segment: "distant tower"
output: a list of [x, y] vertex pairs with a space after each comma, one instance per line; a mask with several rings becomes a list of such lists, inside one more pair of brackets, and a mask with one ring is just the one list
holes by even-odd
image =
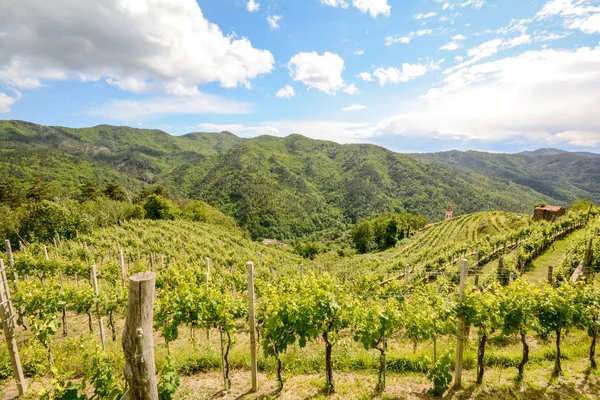
[[449, 205], [446, 210], [445, 220], [449, 220], [453, 218], [453, 210], [451, 206]]

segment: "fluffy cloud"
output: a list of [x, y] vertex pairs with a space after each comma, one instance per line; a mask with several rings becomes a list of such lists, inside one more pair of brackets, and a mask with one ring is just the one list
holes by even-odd
[[285, 85], [284, 87], [277, 91], [276, 96], [278, 98], [291, 98], [295, 96], [295, 91], [293, 87], [289, 85]]
[[357, 111], [362, 110], [367, 108], [367, 106], [363, 105], [352, 105], [342, 108], [342, 111], [348, 112], [351, 111]]
[[404, 63], [400, 69], [394, 67], [386, 68], [388, 69], [380, 68], [376, 69], [372, 76], [378, 79], [381, 86], [391, 83], [393, 84], [404, 83], [421, 76], [425, 75], [429, 70], [438, 68], [437, 64], [416, 64]]
[[270, 28], [275, 30], [280, 28], [278, 21], [282, 19], [282, 16], [276, 15], [272, 15], [274, 16], [268, 16], [267, 19], [268, 24]]
[[388, 0], [354, 0], [352, 4], [363, 13], [369, 13], [373, 18], [380, 14], [386, 16], [390, 16], [391, 7], [388, 3]]
[[358, 89], [355, 84], [349, 84], [351, 85], [347, 85], [343, 90], [343, 92], [347, 94], [352, 95], [360, 93]]
[[18, 98], [12, 97], [7, 95], [7, 94], [0, 92], [0, 113], [7, 113], [11, 111], [11, 106], [16, 102]]
[[408, 35], [400, 37], [389, 36], [385, 38], [385, 45], [390, 46], [395, 43], [407, 44], [411, 42], [414, 37], [419, 37], [427, 35], [431, 35], [434, 31], [431, 29], [424, 29], [411, 32]]
[[246, 6], [247, 10], [250, 12], [255, 12], [259, 10], [261, 5], [254, 0], [249, 0]]
[[219, 96], [211, 95], [203, 93], [199, 93], [193, 96], [165, 97], [160, 97], [143, 100], [113, 100], [102, 106], [89, 110], [89, 113], [113, 120], [126, 121], [143, 119], [171, 114], [245, 114], [253, 111], [252, 106], [249, 104], [225, 99]]
[[551, 50], [529, 51], [517, 56], [471, 66], [446, 77], [443, 87], [432, 89], [417, 102], [405, 105], [400, 115], [383, 121], [378, 126], [377, 131], [381, 134], [420, 135], [474, 140], [528, 142], [547, 144], [565, 144], [594, 147], [600, 144], [600, 115], [597, 111], [597, 106], [600, 102], [600, 47], [571, 50]]
[[207, 21], [195, 0], [107, 0], [100, 2], [92, 0], [57, 0], [40, 2], [35, 0], [20, 0], [17, 5], [7, 2], [0, 2], [0, 26], [2, 41], [2, 51], [0, 55], [0, 81], [17, 88], [33, 88], [41, 86], [42, 81], [77, 79], [85, 81], [105, 80], [109, 83], [124, 90], [139, 92], [153, 91], [174, 94], [196, 94], [198, 85], [216, 81], [223, 87], [231, 88], [240, 85], [250, 86], [250, 80], [273, 70], [274, 58], [269, 51], [254, 48], [247, 38], [223, 34], [218, 26]]
[[441, 47], [440, 50], [452, 51], [461, 48], [462, 46], [459, 42], [464, 40], [467, 38], [461, 34], [459, 34], [452, 37], [452, 41]]
[[315, 52], [302, 52], [293, 56], [288, 63], [288, 67], [291, 78], [295, 81], [299, 81], [311, 88], [315, 88], [329, 94], [334, 93], [345, 86], [342, 76], [342, 72], [344, 68], [344, 60], [335, 53], [325, 52], [322, 56]]
[[364, 50], [358, 50], [356, 51], [352, 54], [359, 56], [363, 55], [364, 54]]
[[558, 16], [563, 17], [565, 26], [570, 29], [578, 29], [587, 34], [600, 33], [600, 6], [596, 0], [550, 0], [544, 6], [535, 16], [535, 20], [542, 20], [549, 17]]
[[371, 74], [367, 72], [361, 72], [356, 76], [364, 80], [369, 82], [373, 80]]

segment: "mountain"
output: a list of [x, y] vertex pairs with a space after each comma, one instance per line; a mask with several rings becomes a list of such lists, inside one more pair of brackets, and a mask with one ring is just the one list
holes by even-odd
[[600, 154], [596, 153], [586, 152], [569, 152], [564, 150], [551, 148], [544, 148], [531, 151], [524, 151], [516, 154], [520, 155], [531, 156], [543, 156], [556, 155], [573, 154], [584, 157], [591, 158], [600, 158]]
[[412, 158], [418, 160], [458, 169], [464, 172], [473, 172], [480, 173], [493, 178], [505, 179], [533, 190], [555, 199], [559, 204], [568, 205], [574, 200], [582, 198], [588, 198], [597, 202], [600, 201], [600, 158], [591, 155], [595, 153], [573, 153], [548, 149], [542, 149], [534, 152], [514, 154], [499, 154], [471, 151], [462, 152], [454, 151], [436, 153], [410, 154]]
[[[336, 228], [385, 211], [405, 211], [423, 215], [433, 222], [442, 219], [447, 205], [452, 205], [456, 215], [478, 211], [500, 209], [519, 212], [529, 212], [536, 201], [556, 202], [565, 197], [562, 185], [549, 185], [543, 181], [520, 182], [492, 173], [494, 168], [467, 168], [459, 163], [448, 163], [395, 153], [378, 146], [361, 144], [345, 145], [293, 135], [284, 138], [265, 136], [249, 139], [242, 139], [228, 132], [214, 133], [197, 132], [181, 136], [172, 136], [163, 131], [103, 125], [79, 129], [42, 126], [20, 121], [0, 121], [0, 180], [11, 180], [24, 187], [37, 177], [53, 181], [55, 192], [63, 196], [78, 195], [80, 183], [93, 180], [101, 184], [116, 179], [133, 192], [152, 184], [162, 184], [176, 193], [203, 200], [233, 216], [256, 237], [291, 238], [326, 229]], [[518, 156], [523, 160], [514, 173], [518, 177], [536, 157]], [[575, 172], [582, 157], [572, 155], [574, 164], [570, 168]]]

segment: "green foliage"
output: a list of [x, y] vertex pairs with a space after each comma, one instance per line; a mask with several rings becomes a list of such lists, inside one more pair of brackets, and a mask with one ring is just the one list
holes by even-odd
[[180, 211], [171, 200], [153, 194], [147, 198], [144, 204], [144, 208], [146, 212], [146, 217], [150, 219], [175, 220], [180, 213]]
[[441, 396], [448, 390], [450, 382], [452, 381], [452, 374], [450, 373], [453, 363], [451, 356], [449, 352], [445, 352], [435, 364], [432, 368], [427, 371], [427, 378], [433, 383], [434, 387], [431, 391], [434, 396]]
[[171, 400], [175, 395], [180, 384], [180, 381], [175, 367], [174, 362], [171, 356], [167, 356], [164, 365], [159, 372], [160, 380], [159, 378], [158, 388], [159, 400]]
[[328, 251], [327, 247], [316, 242], [307, 242], [303, 243], [298, 241], [294, 247], [294, 252], [304, 258], [313, 260], [318, 254]]
[[82, 385], [82, 391], [85, 391], [88, 383], [94, 388], [93, 394], [89, 400], [100, 399], [104, 399], [113, 400], [120, 399], [124, 392], [124, 388], [119, 378], [115, 377], [115, 368], [113, 360], [102, 350], [102, 348], [96, 345], [94, 354], [86, 354], [87, 370]]
[[371, 219], [364, 220], [356, 224], [351, 235], [354, 246], [360, 253], [365, 253], [374, 250], [384, 250], [394, 246], [398, 241], [410, 236], [411, 232], [414, 232], [424, 227], [426, 223], [425, 218], [407, 213], [396, 214], [392, 213], [385, 213]]
[[82, 385], [68, 380], [72, 374], [71, 372], [60, 372], [58, 368], [54, 367], [51, 368], [52, 378], [47, 384], [40, 379], [39, 381], [43, 387], [36, 394], [40, 400], [84, 400], [88, 397], [80, 393]]

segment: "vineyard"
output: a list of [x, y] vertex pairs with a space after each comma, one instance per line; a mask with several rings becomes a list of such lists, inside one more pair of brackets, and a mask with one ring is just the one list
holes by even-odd
[[[339, 250], [306, 261], [286, 249], [253, 243], [242, 230], [198, 222], [133, 220], [66, 241], [57, 235], [51, 244], [12, 243], [4, 261], [14, 311], [3, 302], [4, 311], [15, 316], [15, 336], [27, 385], [25, 396], [44, 399], [119, 398], [128, 390], [122, 367], [132, 358], [124, 354], [121, 343], [128, 303], [128, 277], [149, 270], [156, 275], [152, 326], [159, 398], [208, 398], [215, 395], [237, 397], [252, 387], [262, 396], [313, 397], [332, 395], [342, 398], [386, 395], [405, 397], [412, 386], [431, 396], [443, 395], [463, 371], [462, 385], [468, 387], [507, 376], [524, 386], [506, 385], [526, 398], [539, 396], [540, 376], [587, 378], [580, 388], [561, 387], [560, 397], [576, 397], [600, 391], [594, 351], [600, 326], [600, 286], [592, 279], [600, 264], [600, 244], [595, 240], [600, 220], [593, 209], [588, 213], [570, 214], [553, 222], [533, 222], [526, 216], [499, 212], [470, 214], [430, 226], [381, 253], [350, 256]], [[527, 280], [533, 261], [552, 250], [558, 240], [569, 249], [543, 280]], [[5, 398], [14, 393], [13, 367], [6, 345], [0, 349], [0, 376], [5, 379]], [[258, 347], [257, 360], [250, 356], [254, 337]], [[255, 362], [258, 372], [258, 383], [250, 376]], [[492, 396], [475, 390], [462, 396]], [[212, 376], [210, 385], [193, 384]], [[359, 379], [361, 389], [348, 381]]]

